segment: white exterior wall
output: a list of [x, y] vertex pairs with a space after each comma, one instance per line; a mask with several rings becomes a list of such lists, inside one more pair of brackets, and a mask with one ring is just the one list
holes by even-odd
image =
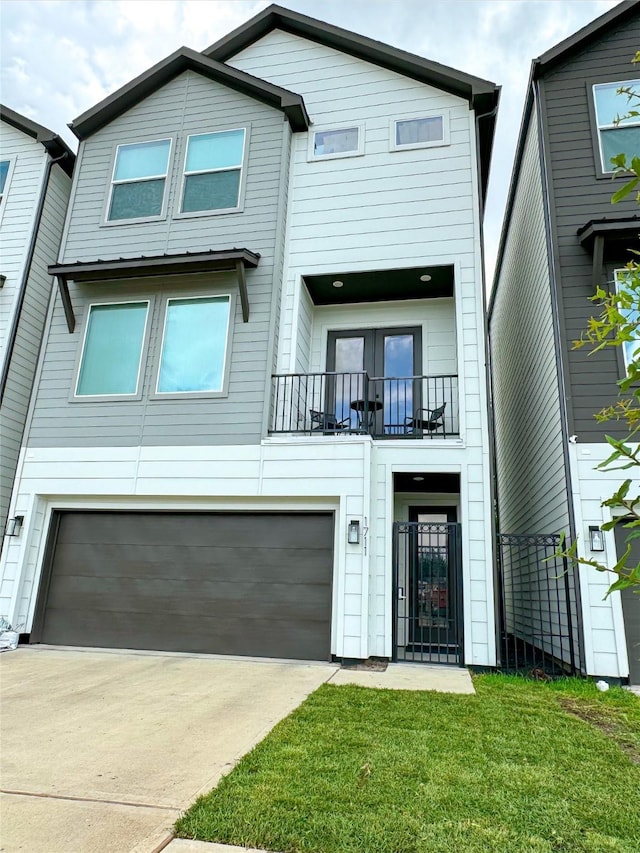
[[[309, 160], [309, 134], [296, 134], [293, 141], [278, 372], [325, 371], [328, 330], [422, 324], [423, 336], [423, 374], [459, 373], [460, 441], [373, 442], [367, 494], [370, 556], [361, 596], [368, 601], [368, 655], [391, 655], [393, 472], [416, 471], [460, 473], [460, 517], [463, 540], [465, 661], [481, 665], [495, 665], [492, 532], [484, 341], [484, 308], [482, 288], [474, 118], [467, 101], [332, 49], [277, 30], [230, 59], [229, 64], [302, 94], [313, 124], [310, 132], [359, 124], [364, 128], [364, 155], [326, 160]], [[314, 307], [302, 282], [303, 276], [417, 267], [452, 263], [455, 271], [455, 298]], [[449, 121], [450, 143], [437, 147], [390, 152], [393, 120], [442, 113]]]
[[[620, 593], [616, 592], [605, 599], [606, 592], [614, 577], [580, 565], [580, 579], [586, 672], [591, 675], [627, 678], [629, 674], [629, 666]], [[617, 562], [616, 544], [613, 531], [605, 532], [605, 552], [593, 554], [589, 549], [589, 525], [601, 525], [612, 518], [610, 510], [600, 504], [614, 493], [626, 477], [624, 472], [595, 470], [596, 466], [611, 454], [610, 445], [602, 443], [570, 444], [570, 461], [574, 508], [579, 556], [593, 558], [611, 567]], [[640, 491], [640, 479], [632, 482], [632, 490]]]
[[0, 292], [0, 367], [6, 356], [6, 345], [8, 334], [17, 306], [17, 300], [42, 188], [47, 161], [47, 154], [42, 144], [5, 122], [0, 120], [0, 159], [12, 161], [0, 206], [0, 272], [6, 276], [6, 282]]

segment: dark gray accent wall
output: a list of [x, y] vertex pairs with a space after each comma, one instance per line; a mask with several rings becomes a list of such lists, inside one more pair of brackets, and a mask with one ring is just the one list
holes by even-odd
[[[249, 323], [243, 322], [235, 273], [164, 277], [101, 283], [70, 283], [69, 288], [76, 319], [75, 332], [69, 335], [60, 296], [55, 297], [28, 435], [28, 446], [105, 446], [259, 443], [264, 431], [264, 409], [268, 403], [265, 370], [272, 358], [277, 313], [272, 308], [280, 300], [282, 261], [276, 254], [285, 216], [282, 182], [286, 181], [291, 131], [280, 111], [188, 71], [90, 137], [83, 145], [67, 236], [60, 260], [67, 262], [203, 251], [244, 246], [261, 255], [259, 266], [246, 272], [250, 309]], [[227, 396], [211, 396], [153, 399], [162, 328], [162, 305], [166, 296], [190, 296], [210, 292], [235, 294]], [[152, 301], [151, 332], [144, 360], [141, 393], [136, 400], [73, 400], [75, 377], [89, 304], [120, 299], [148, 298]], [[174, 216], [181, 180], [187, 134], [250, 125], [243, 212], [182, 218]], [[163, 137], [171, 134], [177, 142], [168, 179], [167, 219], [130, 224], [104, 225], [104, 214], [116, 144]]]
[[[565, 382], [570, 434], [577, 434], [580, 442], [601, 442], [606, 432], [623, 437], [625, 429], [611, 421], [604, 427], [596, 422], [592, 415], [614, 400], [617, 394], [616, 381], [622, 376], [619, 355], [613, 348], [591, 356], [587, 348], [573, 350], [571, 342], [579, 338], [595, 308], [588, 298], [593, 294], [591, 253], [580, 245], [575, 232], [590, 219], [630, 216], [638, 211], [635, 200], [630, 198], [615, 206], [610, 203], [611, 195], [620, 184], [609, 177], [598, 177], [600, 172], [592, 100], [592, 85], [597, 82], [615, 82], [639, 76], [638, 69], [630, 63], [640, 42], [640, 12], [631, 19], [608, 30], [599, 38], [545, 75], [542, 84], [545, 144], [547, 149], [551, 214], [554, 237], [560, 314], [565, 364]], [[619, 259], [608, 257], [609, 262], [623, 266], [631, 256], [623, 253]], [[606, 270], [601, 281], [606, 282]]]

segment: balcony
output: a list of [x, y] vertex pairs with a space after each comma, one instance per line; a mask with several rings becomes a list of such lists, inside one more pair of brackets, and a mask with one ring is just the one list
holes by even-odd
[[272, 408], [269, 434], [337, 435], [362, 434], [377, 439], [428, 439], [457, 437], [459, 433], [458, 398], [458, 375], [393, 377], [371, 377], [365, 372], [352, 373], [326, 372], [325, 373], [281, 374], [272, 376]]

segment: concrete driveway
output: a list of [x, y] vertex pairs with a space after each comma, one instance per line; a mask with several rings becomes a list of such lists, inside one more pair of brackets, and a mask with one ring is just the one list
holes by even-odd
[[212, 788], [227, 771], [280, 720], [337, 671], [334, 665], [193, 657], [174, 655], [73, 650], [33, 647], [0, 654], [0, 700], [2, 819], [0, 849], [3, 853], [43, 851], [50, 853], [149, 853], [160, 848], [176, 817], [200, 794]]

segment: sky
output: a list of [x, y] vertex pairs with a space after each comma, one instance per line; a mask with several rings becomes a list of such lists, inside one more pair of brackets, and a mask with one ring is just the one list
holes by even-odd
[[[0, 0], [0, 102], [58, 132], [77, 151], [77, 141], [66, 125], [103, 98], [182, 45], [200, 51], [269, 5], [268, 0]], [[485, 217], [485, 245], [488, 286], [492, 276], [531, 61], [617, 4], [617, 0], [280, 0], [280, 5], [502, 85], [502, 89]]]

